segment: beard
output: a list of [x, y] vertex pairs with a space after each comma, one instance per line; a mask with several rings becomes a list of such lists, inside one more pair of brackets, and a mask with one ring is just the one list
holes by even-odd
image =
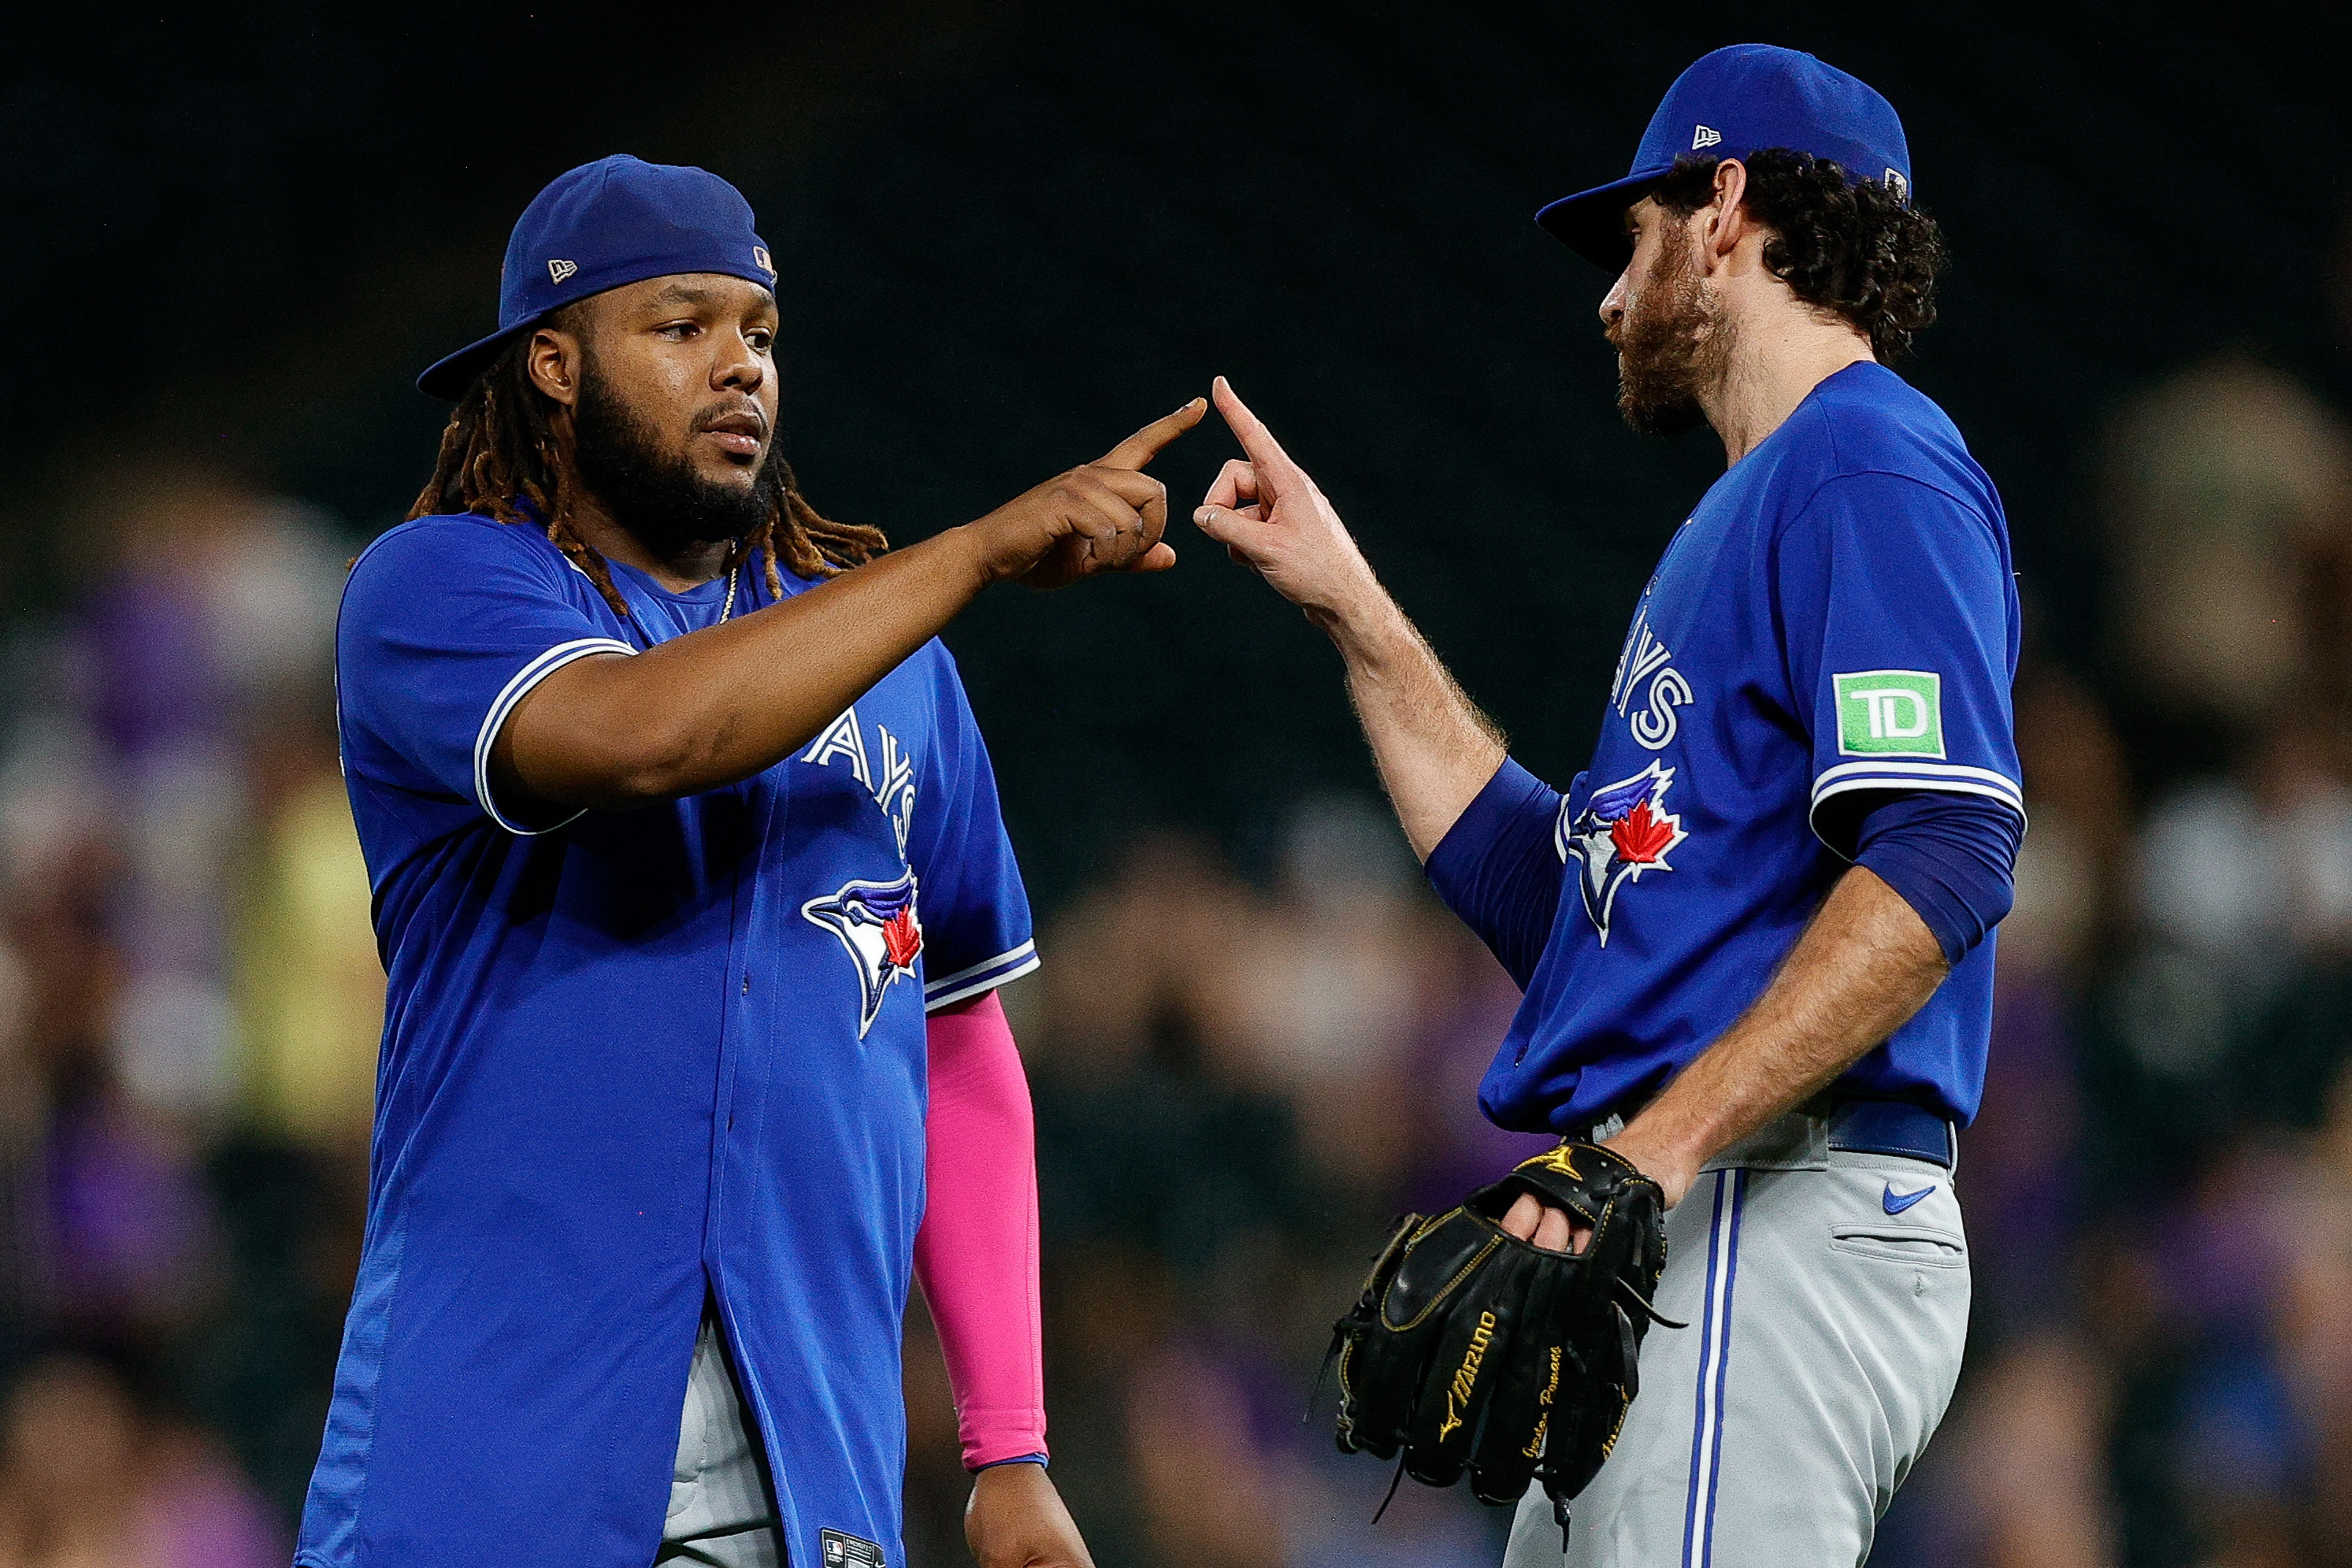
[[1629, 306], [1612, 339], [1620, 354], [1619, 411], [1628, 425], [1640, 434], [1672, 436], [1696, 427], [1705, 420], [1698, 392], [1720, 381], [1731, 351], [1731, 324], [1708, 296], [1678, 235], [1661, 246], [1658, 261], [1640, 295]]
[[782, 469], [772, 444], [761, 455], [752, 483], [747, 486], [716, 481], [700, 473], [683, 452], [666, 448], [660, 432], [618, 396], [610, 380], [597, 372], [593, 358], [583, 356], [580, 396], [573, 413], [574, 460], [579, 477], [615, 522], [625, 528], [658, 559], [675, 559], [694, 546], [739, 539], [776, 515], [782, 493]]

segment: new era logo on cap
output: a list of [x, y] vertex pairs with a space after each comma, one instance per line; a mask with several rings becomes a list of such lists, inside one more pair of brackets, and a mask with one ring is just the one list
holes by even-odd
[[567, 259], [550, 259], [547, 264], [551, 281], [560, 284], [577, 271], [577, 263]]
[[1703, 124], [1696, 126], [1691, 144], [1692, 151], [1696, 151], [1719, 143], [1722, 140], [1721, 132]]

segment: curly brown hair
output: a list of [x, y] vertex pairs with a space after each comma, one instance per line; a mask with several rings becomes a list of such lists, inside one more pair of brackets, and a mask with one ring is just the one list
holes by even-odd
[[[460, 399], [443, 434], [436, 470], [416, 498], [408, 517], [469, 512], [537, 528], [586, 574], [615, 613], [628, 621], [630, 612], [602, 555], [579, 537], [574, 519], [575, 472], [551, 415], [558, 405], [531, 381], [527, 363], [529, 334], [520, 335], [479, 373]], [[761, 555], [771, 594], [782, 595], [779, 559], [804, 580], [829, 577], [864, 563], [888, 548], [878, 528], [834, 522], [819, 514], [801, 495], [791, 468], [779, 455], [769, 457], [780, 468], [776, 504], [767, 518], [734, 544], [726, 565], [730, 573], [748, 555]], [[569, 309], [551, 318], [550, 324], [571, 330], [578, 317]]]
[[[1853, 183], [1839, 163], [1801, 152], [1768, 148], [1743, 160], [1748, 174], [1744, 204], [1759, 223], [1774, 231], [1764, 250], [1765, 266], [1805, 302], [1842, 317], [1867, 337], [1880, 363], [1891, 363], [1908, 351], [1915, 337], [1936, 320], [1935, 286], [1947, 255], [1936, 220], [1909, 204], [1899, 184], [1873, 179]], [[1711, 201], [1718, 160], [1685, 155], [1652, 193], [1667, 212], [1685, 219]]]

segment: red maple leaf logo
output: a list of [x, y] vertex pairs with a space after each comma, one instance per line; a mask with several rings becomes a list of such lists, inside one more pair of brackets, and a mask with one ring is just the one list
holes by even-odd
[[922, 936], [911, 904], [887, 919], [883, 925], [887, 956], [895, 967], [908, 968], [921, 950]]
[[1611, 824], [1610, 837], [1617, 857], [1626, 863], [1642, 866], [1657, 863], [1676, 835], [1674, 825], [1655, 813], [1649, 800], [1643, 800], [1623, 817]]

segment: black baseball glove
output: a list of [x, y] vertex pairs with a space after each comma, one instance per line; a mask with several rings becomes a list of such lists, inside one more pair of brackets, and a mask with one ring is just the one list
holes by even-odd
[[[1333, 1342], [1341, 1394], [1337, 1442], [1343, 1452], [1368, 1451], [1385, 1460], [1402, 1452], [1402, 1472], [1429, 1485], [1450, 1486], [1467, 1472], [1475, 1496], [1490, 1504], [1515, 1504], [1538, 1475], [1565, 1530], [1568, 1502], [1588, 1484], [1610, 1452], [1638, 1386], [1637, 1349], [1651, 1320], [1676, 1328], [1650, 1304], [1666, 1257], [1659, 1186], [1621, 1157], [1592, 1144], [1563, 1142], [1435, 1219], [1407, 1215], [1391, 1235], [1353, 1310], [1335, 1325]], [[1523, 1192], [1591, 1226], [1590, 1245], [1576, 1256], [1540, 1249], [1505, 1232], [1498, 1222]]]

